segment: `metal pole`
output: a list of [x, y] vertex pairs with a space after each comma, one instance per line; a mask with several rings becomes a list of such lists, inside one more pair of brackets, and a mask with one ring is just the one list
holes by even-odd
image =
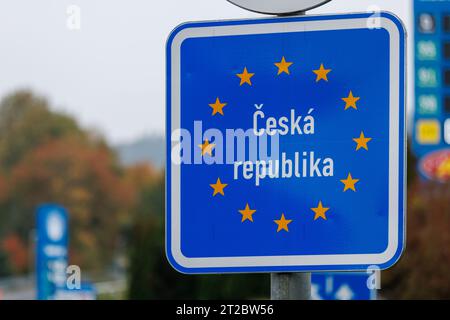
[[272, 273], [271, 276], [271, 300], [310, 300], [311, 296], [311, 273]]
[[[271, 300], [311, 300], [311, 273], [272, 273], [271, 276]], [[281, 15], [279, 16], [305, 15], [305, 11], [293, 14]]]

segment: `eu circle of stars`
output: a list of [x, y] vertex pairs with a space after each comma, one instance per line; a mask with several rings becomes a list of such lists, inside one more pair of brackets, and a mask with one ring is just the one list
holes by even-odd
[[[258, 208], [257, 203], [243, 203], [241, 208], [236, 208], [236, 219], [240, 219], [241, 223], [257, 223], [259, 211], [265, 210], [262, 208]], [[326, 221], [328, 216], [333, 213], [333, 206], [325, 199], [317, 199], [317, 203], [311, 204], [311, 218], [315, 221]], [[289, 232], [291, 227], [291, 223], [296, 219], [293, 213], [278, 212], [280, 213], [274, 213], [273, 219], [274, 227], [274, 232], [278, 233]], [[343, 94], [341, 103], [343, 112], [357, 112], [360, 107], [361, 98], [351, 88]], [[279, 61], [273, 62], [274, 73], [274, 77], [289, 77], [294, 70], [295, 64], [292, 60], [282, 56]], [[333, 69], [325, 63], [318, 63], [317, 69], [311, 71], [311, 81], [315, 81], [316, 83], [333, 81]], [[228, 181], [222, 181], [221, 177], [211, 177], [211, 196], [214, 198], [225, 196], [228, 189], [233, 187], [232, 183]], [[212, 109], [211, 116], [214, 117], [219, 116], [226, 117], [226, 110], [233, 107], [226, 102], [226, 96], [219, 96], [214, 98], [208, 106]], [[244, 91], [246, 86], [253, 86], [252, 80], [259, 76], [251, 70], [251, 66], [243, 66], [242, 72], [236, 75], [236, 86], [241, 87]], [[372, 138], [366, 136], [361, 129], [353, 139], [355, 145], [354, 152], [369, 152], [370, 143]], [[358, 192], [358, 183], [365, 183], [354, 177], [350, 171], [347, 176], [338, 178], [342, 184], [342, 192]], [[198, 145], [199, 151], [203, 157], [212, 156], [216, 145], [206, 139], [202, 144]]]

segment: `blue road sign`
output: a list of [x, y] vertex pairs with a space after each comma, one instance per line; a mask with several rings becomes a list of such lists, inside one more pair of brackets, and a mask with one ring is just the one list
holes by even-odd
[[370, 277], [376, 276], [375, 274], [371, 274], [359, 272], [352, 272], [348, 273], [313, 273], [311, 280], [311, 295], [313, 300], [376, 300], [377, 293], [376, 289], [371, 289], [368, 284], [372, 284]]
[[49, 300], [55, 298], [55, 294], [59, 288], [64, 288], [66, 279], [66, 270], [68, 263], [68, 218], [66, 210], [62, 207], [57, 205], [49, 204], [38, 207], [37, 212], [37, 232], [36, 255], [37, 298], [40, 300]]
[[413, 132], [413, 149], [417, 156], [421, 158], [419, 169], [423, 176], [429, 179], [446, 182], [450, 180], [450, 0], [433, 1], [429, 0], [414, 0], [415, 24], [415, 105]]
[[[185, 273], [205, 273], [340, 270], [364, 270], [372, 264], [386, 269], [399, 259], [404, 244], [405, 82], [405, 31], [400, 21], [389, 13], [377, 15], [363, 14], [278, 18], [270, 19], [189, 23], [177, 27], [170, 36], [167, 45], [167, 157], [166, 249], [169, 262], [178, 270]], [[379, 28], [374, 28], [372, 19], [378, 19]]]

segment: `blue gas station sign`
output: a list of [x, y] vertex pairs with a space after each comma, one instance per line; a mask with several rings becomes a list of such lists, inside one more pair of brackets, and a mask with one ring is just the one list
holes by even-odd
[[419, 168], [421, 173], [427, 178], [439, 181], [450, 181], [450, 0], [414, 0], [415, 38], [415, 107], [413, 133], [413, 150], [420, 159]]
[[55, 295], [59, 289], [65, 288], [66, 282], [66, 270], [68, 263], [68, 217], [66, 209], [58, 205], [48, 204], [37, 207], [37, 231], [36, 254], [36, 266], [37, 298], [40, 300], [50, 300], [55, 299]]

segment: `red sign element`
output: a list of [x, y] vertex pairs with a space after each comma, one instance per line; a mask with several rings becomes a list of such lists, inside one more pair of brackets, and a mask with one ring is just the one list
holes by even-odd
[[446, 182], [450, 181], [450, 149], [446, 149], [427, 154], [419, 163], [419, 169], [422, 174], [427, 178], [431, 180], [442, 182]]

